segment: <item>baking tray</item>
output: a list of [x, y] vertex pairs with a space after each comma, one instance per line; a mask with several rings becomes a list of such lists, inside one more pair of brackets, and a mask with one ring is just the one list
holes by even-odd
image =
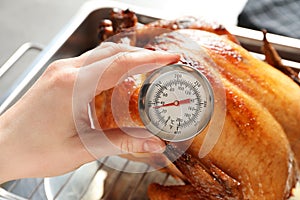
[[[140, 23], [148, 23], [158, 19], [173, 19], [177, 17], [173, 14], [160, 12], [123, 3], [103, 0], [104, 1], [90, 1], [84, 4], [77, 14], [74, 17], [41, 52], [28, 68], [17, 78], [11, 84], [5, 97], [0, 98], [0, 113], [2, 113], [12, 105], [25, 93], [52, 61], [62, 58], [74, 57], [98, 45], [97, 30], [99, 21], [108, 17], [112, 8], [130, 9], [136, 12]], [[179, 183], [167, 175], [157, 171], [149, 173], [142, 173], [132, 174], [124, 173], [109, 168], [99, 162], [95, 172], [104, 169], [109, 173], [106, 181], [105, 190], [107, 199], [123, 199], [127, 197], [131, 199], [147, 199], [146, 190], [149, 183], [155, 181], [165, 184]], [[44, 179], [40, 178], [35, 179], [25, 179], [12, 181], [2, 185], [4, 190], [0, 188], [0, 198], [11, 199], [46, 199]], [[285, 59], [284, 62], [294, 67], [299, 68], [300, 56], [300, 41], [296, 39], [270, 34], [268, 34], [268, 39], [279, 52], [281, 56]], [[233, 26], [226, 28], [236, 36], [243, 46], [257, 56], [263, 59], [261, 52], [262, 40], [263, 36], [261, 32]], [[135, 167], [145, 168], [145, 171], [149, 170], [149, 166], [137, 163], [116, 157], [104, 158], [105, 162], [116, 159], [122, 168]], [[65, 188], [68, 188], [68, 184], [72, 183], [72, 178], [77, 171], [64, 175], [65, 179], [61, 189], [60, 188], [54, 196], [56, 200], [64, 194]], [[30, 44], [28, 49], [43, 49], [38, 45]], [[87, 187], [83, 191], [88, 191], [88, 187], [92, 180], [86, 182]], [[13, 70], [13, 62], [7, 67]], [[15, 57], [14, 60], [19, 59]]]

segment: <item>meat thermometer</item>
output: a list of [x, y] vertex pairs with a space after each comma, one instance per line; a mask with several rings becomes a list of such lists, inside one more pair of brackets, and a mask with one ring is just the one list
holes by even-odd
[[179, 64], [172, 65], [169, 65], [156, 70], [145, 80], [140, 90], [138, 103], [139, 111], [142, 121], [147, 129], [153, 134], [166, 141], [176, 142], [183, 141], [190, 139], [202, 132], [209, 122], [213, 113], [214, 101], [213, 91], [211, 85], [205, 76], [198, 70], [188, 66]]

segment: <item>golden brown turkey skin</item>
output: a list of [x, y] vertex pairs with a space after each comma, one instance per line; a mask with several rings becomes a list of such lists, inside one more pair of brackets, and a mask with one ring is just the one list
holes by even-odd
[[[287, 199], [291, 188], [295, 183], [296, 164], [294, 163], [293, 156], [283, 130], [270, 113], [253, 99], [229, 83], [226, 83], [227, 110], [226, 119], [222, 133], [217, 143], [209, 154], [204, 158], [209, 160], [220, 168], [224, 172], [238, 181], [241, 185], [244, 199]], [[198, 136], [194, 141], [188, 151], [196, 158], [203, 140], [204, 134]]]
[[166, 186], [162, 187], [162, 186], [156, 183], [154, 183], [150, 185], [148, 189], [148, 195], [153, 198], [151, 199], [158, 200], [168, 200], [166, 199], [179, 200], [199, 199], [202, 197], [198, 194], [197, 190], [195, 190], [193, 186], [189, 185], [171, 186]]
[[[289, 78], [277, 70], [252, 56], [240, 46], [224, 38], [208, 32], [196, 30], [179, 30], [168, 33], [157, 38], [147, 46], [153, 49], [161, 49], [175, 51], [183, 54], [183, 61], [192, 60], [201, 65], [200, 70], [206, 73], [205, 67], [212, 67], [221, 75], [221, 79], [225, 87], [227, 109], [224, 127], [217, 143], [209, 154], [202, 159], [198, 158], [198, 153], [206, 133], [201, 134], [195, 138], [187, 153], [199, 161], [204, 168], [210, 168], [207, 163], [211, 163], [216, 166], [231, 178], [239, 182], [241, 188], [242, 198], [238, 194], [233, 198], [244, 199], [286, 199], [290, 194], [291, 188], [295, 185], [297, 170], [293, 154], [290, 147], [289, 140], [292, 148], [299, 158], [299, 150], [300, 110], [300, 88]], [[107, 91], [96, 97], [96, 104], [98, 119], [102, 128], [112, 128], [117, 127], [112, 117], [110, 107], [106, 105], [110, 102], [111, 92]], [[176, 166], [192, 185], [193, 189], [198, 191], [197, 195], [201, 200], [206, 196], [198, 190], [209, 192], [211, 188], [207, 183], [208, 179], [199, 179], [200, 177], [188, 175], [193, 167], [193, 163], [187, 162], [174, 162]], [[140, 87], [136, 81], [124, 83], [124, 95], [133, 94], [130, 104], [131, 118], [135, 120], [136, 125], [140, 125], [139, 115], [135, 107], [137, 99], [136, 88]], [[182, 36], [195, 41], [204, 54], [199, 57], [186, 46], [182, 40]], [[151, 199], [157, 199], [158, 194], [172, 198], [171, 191], [162, 186], [156, 188], [154, 193], [149, 187], [149, 195]], [[125, 126], [133, 125], [129, 119], [124, 119], [120, 125]], [[165, 156], [151, 161], [167, 162]], [[220, 184], [223, 188], [222, 194], [226, 195], [227, 188], [226, 184]], [[211, 175], [212, 171], [207, 170], [207, 174]], [[213, 85], [215, 80], [210, 79]], [[100, 116], [109, 116], [104, 119]], [[135, 77], [142, 80], [142, 77]], [[188, 169], [181, 166], [188, 166]], [[203, 187], [198, 187], [199, 183]]]
[[287, 136], [296, 155], [296, 159], [300, 161], [300, 90], [299, 86], [291, 81], [289, 77], [285, 76], [279, 71], [259, 60], [252, 57], [249, 52], [237, 45], [218, 37], [198, 31], [193, 33], [193, 31], [178, 31], [182, 34], [197, 41], [202, 47], [206, 48], [208, 53], [215, 63], [218, 70], [223, 77], [248, 95], [254, 98], [259, 103], [269, 111], [282, 127]]
[[209, 32], [211, 32], [226, 38], [234, 42], [239, 44], [239, 41], [222, 25], [218, 23], [213, 21], [209, 21], [206, 19], [202, 18], [198, 18], [190, 16], [186, 16], [173, 20], [158, 20], [153, 22], [146, 25], [148, 27], [152, 27], [163, 28], [173, 30], [184, 29], [188, 29], [203, 30]]
[[[300, 111], [300, 88], [289, 78], [270, 66], [252, 57], [248, 52], [237, 45], [216, 35], [201, 31], [185, 30], [178, 30], [179, 33], [186, 37], [198, 42], [200, 48], [205, 48], [205, 51], [213, 61], [213, 67], [221, 74], [223, 83], [226, 89], [227, 111], [224, 128], [217, 144], [207, 157], [215, 164], [225, 172], [240, 182], [243, 188], [244, 199], [284, 199], [288, 197], [290, 189], [294, 183], [295, 165], [289, 143], [286, 137], [290, 140], [292, 147], [296, 154], [299, 152], [299, 143]], [[174, 32], [156, 39], [153, 45], [157, 48], [166, 50], [168, 45], [174, 50], [188, 52], [184, 47], [181, 35], [176, 41], [176, 35]], [[204, 135], [204, 133], [195, 139], [188, 151], [194, 156], [197, 157]], [[186, 56], [193, 56], [192, 52]]]
[[[225, 184], [221, 184], [224, 190], [217, 190], [213, 197], [208, 197], [208, 194], [203, 194], [204, 187], [206, 191], [214, 191], [220, 181], [216, 181], [214, 185], [211, 179], [201, 176], [192, 170], [201, 171], [198, 165], [188, 159], [180, 162], [175, 161], [175, 164], [192, 185], [197, 192], [199, 199], [216, 199], [217, 194], [223, 199], [286, 199], [289, 195], [290, 190], [294, 184], [296, 176], [296, 168], [288, 142], [280, 126], [265, 108], [255, 102], [253, 98], [249, 97], [228, 82], [226, 96], [228, 101], [227, 106], [228, 111], [223, 131], [217, 143], [211, 152], [203, 159], [198, 158], [198, 152], [206, 134], [200, 134], [194, 141], [188, 151], [191, 155], [193, 159], [198, 159], [206, 170], [210, 165], [206, 163], [208, 161], [214, 164], [230, 177], [239, 182], [242, 193], [242, 197], [237, 194], [234, 196], [224, 193], [226, 190]], [[172, 195], [164, 193], [172, 192], [163, 186], [159, 187], [155, 186], [156, 194], [149, 189], [149, 193], [150, 199], [158, 199], [159, 196]], [[212, 174], [209, 170], [207, 174]]]

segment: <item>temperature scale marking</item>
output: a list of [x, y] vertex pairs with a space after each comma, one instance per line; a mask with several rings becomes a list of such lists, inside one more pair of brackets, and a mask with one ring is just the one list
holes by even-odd
[[169, 65], [157, 70], [150, 75], [144, 82], [139, 95], [139, 110], [143, 123], [150, 132], [164, 140], [169, 141], [183, 141], [191, 138], [197, 135], [206, 127], [210, 120], [213, 112], [213, 92], [210, 84], [204, 75], [197, 70], [188, 66], [176, 64], [177, 65]]

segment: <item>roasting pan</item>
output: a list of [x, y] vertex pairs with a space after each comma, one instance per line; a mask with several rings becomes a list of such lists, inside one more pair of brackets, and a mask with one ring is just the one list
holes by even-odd
[[[102, 0], [104, 1], [92, 1], [85, 3], [74, 17], [54, 39], [45, 47], [39, 44], [31, 43], [27, 43], [21, 46], [16, 52], [0, 69], [0, 88], [4, 83], [9, 86], [0, 89], [4, 91], [0, 96], [0, 114], [4, 112], [20, 98], [37, 79], [52, 61], [62, 58], [73, 57], [93, 48], [98, 45], [97, 30], [99, 21], [108, 17], [111, 9], [116, 8], [125, 9], [129, 8], [136, 12], [140, 23], [148, 23], [158, 19], [173, 19], [179, 16], [169, 13], [156, 11], [123, 3]], [[181, 184], [181, 182], [172, 178], [167, 174], [156, 171], [146, 173], [151, 167], [142, 163], [138, 163], [117, 157], [108, 157], [83, 166], [78, 170], [69, 173], [59, 177], [48, 178], [20, 179], [3, 184], [0, 190], [0, 199], [47, 199], [47, 197], [51, 199], [99, 199], [101, 195], [97, 189], [101, 190], [101, 182], [97, 181], [99, 172], [105, 171], [101, 178], [105, 178], [103, 199], [147, 199], [147, 187], [150, 182], [157, 182], [163, 184]], [[285, 63], [296, 68], [300, 68], [300, 40], [271, 34], [268, 34], [268, 39], [279, 52], [284, 59]], [[233, 26], [227, 27], [229, 31], [235, 35], [244, 47], [260, 58], [264, 59], [261, 54], [262, 36], [261, 32]], [[10, 72], [15, 71], [14, 65], [23, 54], [30, 50], [36, 50], [41, 51], [31, 64], [14, 78], [7, 78]], [[128, 173], [123, 171], [132, 168], [138, 168], [140, 173]], [[119, 170], [107, 167], [106, 163], [113, 163], [117, 165]]]

